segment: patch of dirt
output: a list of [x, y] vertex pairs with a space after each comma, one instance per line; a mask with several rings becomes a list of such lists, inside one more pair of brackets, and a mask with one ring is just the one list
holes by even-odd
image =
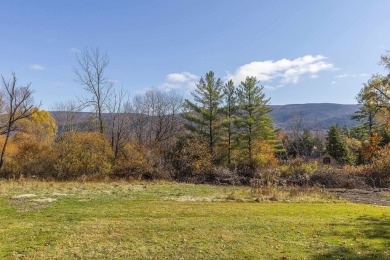
[[11, 199], [21, 199], [35, 197], [37, 196], [34, 194], [22, 194], [20, 195], [12, 196]]
[[185, 196], [181, 196], [179, 197], [170, 197], [165, 199], [168, 201], [178, 201], [185, 202], [183, 201], [200, 202], [207, 202], [216, 201], [216, 200], [211, 198], [205, 197], [201, 197]]
[[56, 196], [68, 196], [73, 195], [75, 194], [61, 193], [55, 192], [51, 195]]
[[46, 207], [50, 204], [49, 203], [45, 203], [29, 200], [17, 199], [19, 200], [12, 200], [12, 206], [18, 209], [18, 211], [22, 212], [26, 212], [38, 210]]
[[331, 192], [336, 198], [344, 199], [356, 203], [369, 204], [383, 206], [390, 206], [390, 189], [376, 189], [372, 190], [352, 189], [328, 189], [327, 191]]
[[22, 195], [17, 195], [10, 197], [9, 198], [11, 202], [12, 205], [22, 212], [25, 212], [37, 210], [47, 207], [50, 203], [55, 201], [58, 199], [41, 197], [42, 198], [31, 199], [37, 197], [37, 195], [33, 194], [20, 194]]
[[38, 202], [53, 202], [57, 200], [58, 199], [50, 198], [43, 198], [39, 199], [34, 199], [31, 201]]

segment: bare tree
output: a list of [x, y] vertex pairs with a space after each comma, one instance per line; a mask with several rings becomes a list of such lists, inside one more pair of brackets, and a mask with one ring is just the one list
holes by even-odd
[[94, 110], [98, 119], [99, 131], [103, 134], [105, 129], [103, 117], [103, 113], [108, 110], [109, 102], [113, 94], [113, 81], [108, 78], [106, 74], [106, 70], [109, 63], [109, 59], [106, 53], [101, 53], [98, 48], [94, 49], [85, 49], [80, 55], [76, 54], [77, 62], [77, 68], [75, 68], [76, 81], [80, 83], [89, 95], [89, 97], [81, 101], [85, 107], [92, 107]]
[[139, 95], [134, 97], [132, 105], [132, 109], [134, 114], [131, 121], [131, 126], [132, 132], [135, 138], [139, 144], [142, 144], [146, 142], [146, 135], [147, 137], [146, 131], [148, 123], [149, 118], [147, 114], [147, 112], [146, 105], [144, 101], [144, 97], [141, 95]]
[[289, 119], [288, 127], [291, 131], [289, 135], [290, 138], [289, 143], [291, 145], [295, 152], [298, 158], [301, 154], [300, 153], [301, 149], [300, 148], [302, 141], [302, 134], [304, 130], [304, 127], [305, 119], [302, 115], [296, 114], [290, 121]]
[[54, 110], [59, 113], [54, 117], [57, 119], [57, 124], [59, 127], [61, 132], [72, 132], [78, 130], [78, 128], [81, 122], [80, 113], [81, 109], [77, 102], [73, 100], [70, 100], [65, 102], [61, 102], [55, 105]]
[[152, 118], [150, 126], [151, 137], [150, 142], [154, 142], [159, 143], [163, 142], [172, 138], [180, 131], [180, 120], [179, 113], [180, 113], [183, 101], [182, 97], [172, 92], [168, 93], [160, 91], [149, 91], [146, 95], [146, 97], [149, 102], [151, 109], [151, 114]]
[[135, 97], [133, 101], [134, 112], [133, 123], [135, 134], [139, 142], [143, 142], [149, 145], [162, 143], [172, 139], [175, 136], [181, 131], [181, 120], [180, 116], [183, 100], [181, 96], [172, 92], [168, 93], [157, 90], [149, 90], [144, 94]]
[[0, 135], [5, 135], [5, 139], [2, 148], [0, 158], [0, 170], [4, 163], [4, 157], [9, 139], [11, 134], [12, 133], [18, 130], [17, 122], [22, 119], [31, 117], [36, 111], [33, 105], [32, 95], [34, 91], [30, 89], [31, 83], [24, 87], [16, 87], [17, 79], [15, 73], [12, 73], [12, 79], [8, 81], [1, 75], [2, 82], [1, 105], [0, 130]]
[[122, 88], [118, 92], [113, 94], [112, 98], [110, 99], [109, 112], [109, 125], [108, 129], [110, 138], [111, 146], [113, 150], [114, 154], [114, 160], [116, 160], [121, 149], [123, 148], [130, 137], [130, 129], [131, 109], [131, 105], [129, 101], [129, 96], [127, 91]]

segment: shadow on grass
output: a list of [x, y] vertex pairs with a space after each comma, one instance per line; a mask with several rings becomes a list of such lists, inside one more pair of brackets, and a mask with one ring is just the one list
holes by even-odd
[[[335, 245], [325, 253], [313, 255], [312, 259], [318, 259], [322, 260], [329, 259], [390, 259], [390, 217], [386, 216], [380, 217], [371, 217], [363, 216], [345, 224], [341, 224], [337, 223], [332, 225], [343, 230], [337, 237], [337, 241], [353, 241], [354, 245], [350, 247], [343, 245]], [[358, 241], [364, 241], [364, 243], [358, 243]]]

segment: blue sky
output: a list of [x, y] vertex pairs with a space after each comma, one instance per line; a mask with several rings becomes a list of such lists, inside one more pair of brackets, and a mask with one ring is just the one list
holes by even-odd
[[36, 101], [42, 101], [44, 109], [50, 109], [58, 102], [65, 101], [83, 93], [80, 85], [74, 81], [75, 53], [87, 47], [97, 47], [108, 52], [110, 63], [107, 73], [116, 83], [118, 87], [124, 86], [133, 96], [149, 88], [178, 91], [188, 96], [198, 78], [211, 69], [222, 79], [234, 79], [237, 83], [246, 76], [257, 76], [272, 104], [313, 103], [323, 102], [346, 103], [356, 103], [355, 97], [364, 82], [374, 73], [383, 72], [378, 63], [381, 54], [390, 48], [389, 19], [390, 1], [259, 1], [242, 0], [238, 1], [142, 1], [12, 1], [0, 0], [0, 73], [7, 77], [15, 71], [21, 84], [31, 83], [36, 92], [34, 96]]

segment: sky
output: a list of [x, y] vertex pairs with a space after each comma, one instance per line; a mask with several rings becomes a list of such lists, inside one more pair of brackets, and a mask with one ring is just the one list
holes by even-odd
[[53, 109], [57, 103], [85, 95], [81, 85], [75, 81], [76, 54], [88, 48], [98, 48], [109, 56], [110, 62], [106, 75], [115, 82], [116, 87], [128, 89], [132, 96], [141, 94], [148, 89], [157, 89], [165, 91], [175, 91], [189, 97], [200, 77], [211, 71], [224, 80], [233, 79], [237, 85], [247, 76], [256, 76], [267, 97], [271, 97], [271, 104], [329, 103], [356, 104], [355, 98], [364, 83], [375, 73], [383, 73], [383, 68], [378, 63], [381, 55], [390, 49], [390, 18], [388, 14], [390, 1], [341, 0], [313, 1], [276, 0], [272, 1], [249, 0], [231, 1], [226, 0], [128, 1], [73, 1], [38, 1], [0, 0], [0, 73], [7, 79], [14, 71], [21, 86], [31, 83], [36, 103], [41, 102], [44, 109]]

